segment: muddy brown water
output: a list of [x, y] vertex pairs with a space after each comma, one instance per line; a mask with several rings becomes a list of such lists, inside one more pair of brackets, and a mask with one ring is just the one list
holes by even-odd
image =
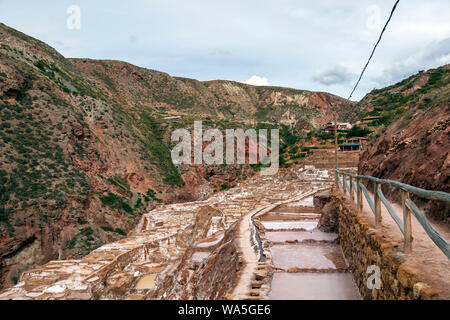
[[155, 282], [157, 275], [158, 274], [147, 274], [140, 278], [135, 287], [135, 289], [143, 290], [144, 289], [151, 289], [153, 286]]

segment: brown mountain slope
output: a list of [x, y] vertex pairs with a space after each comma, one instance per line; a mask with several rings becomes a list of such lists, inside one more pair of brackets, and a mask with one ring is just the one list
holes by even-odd
[[308, 91], [277, 87], [257, 87], [237, 82], [221, 80], [202, 82], [192, 79], [172, 77], [162, 72], [141, 68], [120, 61], [102, 61], [86, 59], [69, 59], [77, 68], [89, 75], [89, 79], [97, 83], [108, 91], [112, 97], [121, 102], [130, 106], [147, 106], [163, 113], [176, 114], [188, 114], [197, 115], [202, 117], [209, 116], [252, 124], [263, 122], [280, 123], [300, 129], [307, 129], [316, 128], [332, 119], [330, 109], [334, 108], [339, 113], [343, 113], [348, 108], [348, 103], [345, 99], [326, 93]]
[[[331, 95], [284, 88], [256, 87], [229, 81], [200, 82], [195, 80], [175, 78], [163, 73], [133, 66], [124, 62], [81, 59], [66, 59], [49, 46], [0, 23], [0, 285], [11, 285], [24, 270], [52, 259], [81, 257], [103, 244], [120, 238], [137, 223], [141, 214], [161, 202], [170, 202], [196, 199], [232, 185], [254, 172], [249, 166], [184, 166], [177, 169], [170, 160], [170, 134], [175, 127], [191, 128], [193, 120], [204, 119], [205, 127], [229, 128], [255, 126], [264, 121], [277, 126], [281, 122], [305, 129], [329, 120], [329, 109], [335, 106], [339, 111], [345, 109], [345, 100]], [[161, 117], [179, 113], [184, 117], [177, 121], [163, 121]]]
[[85, 80], [85, 76], [49, 46], [0, 24], [0, 238], [1, 282], [8, 284], [14, 281], [24, 269], [51, 259], [75, 257], [83, 255], [102, 244], [116, 239], [132, 228], [146, 208], [153, 206], [158, 198], [167, 198], [164, 193], [183, 183], [179, 173], [170, 161], [167, 147], [162, 140], [157, 124], [147, 115], [145, 110], [137, 110], [135, 114], [125, 113], [118, 103], [108, 97], [108, 92]]
[[[379, 132], [377, 137], [362, 150], [360, 159], [359, 170], [361, 174], [370, 175], [380, 178], [395, 180], [425, 189], [450, 192], [450, 64], [439, 68], [417, 74], [393, 86], [380, 90], [376, 90], [360, 102], [367, 112], [382, 116], [378, 121], [384, 124]], [[423, 208], [430, 218], [444, 222], [450, 226], [450, 205], [437, 201], [428, 201], [414, 197], [414, 201]], [[401, 193], [397, 190], [386, 190], [386, 194], [395, 201], [400, 201]]]

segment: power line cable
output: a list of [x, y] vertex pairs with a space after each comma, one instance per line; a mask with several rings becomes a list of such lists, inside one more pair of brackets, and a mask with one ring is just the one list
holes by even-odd
[[385, 31], [393, 15], [400, 0], [397, 0], [393, 7], [389, 17], [383, 29], [382, 30], [377, 42], [376, 43], [369, 58], [360, 75], [358, 80], [353, 89], [348, 99], [346, 100], [350, 100], [359, 83], [362, 78], [364, 73], [372, 58], [377, 47], [380, 42]]

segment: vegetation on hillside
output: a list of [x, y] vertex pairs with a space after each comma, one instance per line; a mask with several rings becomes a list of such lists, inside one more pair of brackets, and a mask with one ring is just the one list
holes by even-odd
[[[444, 67], [418, 74], [390, 87], [374, 90], [352, 109], [344, 99], [329, 94], [277, 87], [255, 87], [231, 81], [217, 81], [201, 82], [193, 79], [175, 78], [163, 73], [133, 66], [119, 61], [98, 61], [86, 59], [66, 59], [53, 49], [41, 42], [0, 24], [0, 186], [0, 238], [15, 244], [0, 248], [0, 257], [14, 255], [33, 241], [39, 242], [45, 260], [57, 258], [61, 248], [64, 257], [78, 257], [88, 253], [109, 239], [120, 238], [133, 228], [142, 213], [161, 202], [191, 199], [192, 194], [180, 196], [178, 192], [185, 187], [196, 188], [200, 185], [186, 186], [182, 176], [189, 172], [195, 184], [205, 183], [211, 192], [228, 189], [249, 174], [262, 168], [262, 164], [238, 166], [204, 166], [206, 177], [186, 166], [175, 166], [171, 160], [171, 132], [178, 128], [192, 129], [194, 120], [202, 120], [204, 128], [280, 129], [280, 166], [286, 167], [310, 155], [313, 150], [332, 146], [335, 134], [324, 132], [320, 128], [331, 105], [336, 106], [341, 119], [351, 119], [355, 122], [369, 116], [378, 117], [364, 126], [339, 133], [339, 142], [352, 137], [375, 136], [398, 119], [406, 121], [418, 111], [443, 103], [448, 96], [449, 68]], [[168, 116], [181, 116], [175, 121], [163, 120]], [[19, 271], [31, 266], [20, 266]]]

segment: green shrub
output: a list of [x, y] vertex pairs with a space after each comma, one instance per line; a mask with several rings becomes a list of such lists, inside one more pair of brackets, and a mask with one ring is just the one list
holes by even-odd
[[44, 72], [46, 72], [47, 68], [48, 68], [48, 64], [43, 60], [39, 60], [39, 61], [33, 64], [39, 69]]
[[108, 195], [100, 197], [100, 199], [103, 205], [108, 206], [115, 209], [123, 210], [128, 213], [131, 214], [133, 213], [133, 210], [130, 205], [123, 200], [123, 198], [115, 194], [111, 193], [108, 194]]
[[5, 222], [9, 221], [9, 218], [7, 212], [3, 209], [5, 208], [0, 208], [0, 222]]
[[121, 202], [121, 198], [118, 196], [112, 193], [107, 194], [109, 195], [103, 196], [100, 199], [104, 205], [110, 206], [114, 206], [117, 202]]
[[149, 188], [146, 194], [148, 197], [157, 202], [162, 202], [162, 200], [156, 197], [156, 192], [154, 190], [150, 189]]
[[134, 213], [133, 212], [133, 210], [129, 204], [125, 202], [122, 202], [121, 205], [122, 205], [122, 209], [126, 212], [130, 214]]
[[356, 137], [365, 137], [369, 135], [372, 131], [368, 129], [357, 127], [359, 126], [354, 126], [347, 134], [347, 138]]
[[118, 187], [122, 190], [126, 192], [131, 193], [130, 188], [130, 186], [126, 178], [116, 175], [117, 176], [113, 176], [107, 179], [107, 181], [114, 185]]
[[264, 168], [264, 163], [263, 165], [260, 161], [258, 164], [252, 164], [250, 165], [255, 172], [257, 172], [261, 171], [262, 168]]
[[136, 210], [142, 207], [143, 205], [141, 198], [138, 198], [135, 204], [134, 209]]
[[110, 232], [114, 232], [114, 228], [113, 228], [109, 226], [102, 226], [101, 229], [103, 229], [105, 231]]
[[334, 138], [334, 133], [330, 132], [323, 132], [319, 134], [318, 133], [317, 137], [322, 140], [329, 140]]
[[109, 232], [113, 232], [119, 234], [123, 236], [126, 236], [125, 230], [124, 232], [123, 230], [119, 228], [115, 228], [108, 226], [103, 226], [101, 227], [104, 231]]
[[84, 229], [80, 232], [80, 234], [85, 236], [90, 237], [94, 232], [91, 227], [88, 227]]
[[289, 146], [294, 144], [297, 142], [297, 138], [293, 133], [291, 129], [287, 126], [286, 125], [282, 125], [280, 132], [280, 138], [282, 138], [285, 144]]
[[114, 232], [119, 234], [123, 236], [127, 236], [126, 235], [125, 231], [121, 230], [123, 229], [117, 228], [113, 230], [115, 231]]
[[172, 161], [169, 147], [164, 143], [163, 138], [164, 131], [154, 119], [143, 111], [140, 115], [141, 119], [140, 120], [141, 122], [139, 127], [146, 139], [141, 141], [146, 145], [147, 149], [143, 151], [148, 154], [153, 164], [156, 165], [163, 177], [164, 177], [163, 182], [168, 185], [173, 186], [180, 186], [184, 185], [184, 182]]
[[391, 116], [387, 115], [385, 115], [375, 120], [371, 123], [375, 126], [381, 126], [383, 125], [387, 127], [388, 126], [392, 123], [393, 120]]
[[299, 148], [298, 146], [294, 146], [290, 149], [289, 153], [290, 151], [290, 154], [294, 155], [298, 153]]

